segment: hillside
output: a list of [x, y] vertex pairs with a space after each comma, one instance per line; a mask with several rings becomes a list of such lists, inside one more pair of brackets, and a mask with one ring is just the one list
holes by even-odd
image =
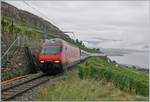
[[44, 89], [40, 90], [40, 92], [37, 96], [35, 100], [42, 101], [73, 101], [71, 100], [78, 101], [148, 101], [149, 91], [149, 83], [148, 74], [132, 69], [128, 69], [127, 67], [117, 66], [116, 65], [106, 60], [108, 59], [104, 57], [92, 57], [87, 60], [83, 63], [82, 63], [75, 67], [79, 69], [77, 70], [67, 72], [62, 80], [55, 83], [54, 84], [44, 88]]
[[[32, 33], [34, 37], [35, 36], [39, 35], [39, 39], [42, 39], [47, 38], [47, 39], [55, 37], [59, 37], [71, 43], [72, 43], [77, 46], [84, 50], [91, 52], [98, 52], [98, 50], [94, 49], [88, 48], [80, 41], [77, 39], [72, 39], [57, 27], [48, 21], [44, 20], [44, 19], [37, 16], [29, 12], [22, 10], [19, 9], [5, 2], [1, 2], [1, 6], [2, 22], [2, 35], [3, 37], [2, 42], [7, 44], [6, 45], [6, 46], [11, 44], [12, 41], [14, 41], [17, 35], [17, 33], [22, 35], [26, 35], [30, 37], [32, 37]], [[8, 41], [4, 40], [9, 38], [6, 37], [8, 36], [11, 38]], [[5, 30], [5, 28], [10, 28], [7, 30]], [[37, 42], [39, 42], [38, 40]], [[35, 40], [35, 37], [34, 38]]]
[[2, 30], [1, 45], [2, 61], [1, 65], [2, 69], [2, 76], [1, 74], [2, 80], [6, 80], [14, 77], [24, 75], [30, 73], [31, 73], [32, 69], [29, 67], [29, 63], [30, 63], [28, 60], [24, 50], [24, 46], [29, 46], [32, 52], [33, 53], [39, 49], [41, 47], [40, 46], [44, 40], [44, 38], [51, 38], [51, 35], [50, 37], [48, 36], [46, 37], [44, 36], [48, 34], [46, 33], [58, 33], [56, 32], [62, 33], [57, 37], [64, 37], [69, 38], [69, 36], [64, 34], [63, 33], [59, 28], [47, 21], [42, 18], [39, 17], [26, 11], [21, 10], [5, 2], [1, 2], [1, 20]]
[[44, 32], [45, 28], [47, 28], [47, 32], [53, 32], [51, 33], [56, 32], [62, 32], [60, 29], [49, 22], [45, 20], [44, 19], [37, 16], [29, 12], [22, 10], [19, 9], [5, 2], [1, 2], [1, 14], [2, 16], [6, 16], [11, 18], [11, 20], [17, 20], [17, 22], [23, 22], [27, 24], [28, 25], [34, 26], [38, 28], [39, 30], [43, 30]]
[[[67, 35], [63, 33], [60, 29], [51, 23], [29, 12], [22, 10], [19, 9], [5, 2], [1, 2], [1, 18], [2, 32], [1, 42], [2, 64], [2, 79], [9, 79], [13, 77], [30, 73], [31, 69], [29, 66], [29, 62], [26, 55], [24, 51], [24, 47], [27, 46], [30, 48], [33, 55], [36, 56], [37, 52], [40, 50], [41, 46], [45, 40], [45, 39], [49, 39], [53, 38], [58, 37], [67, 41], [75, 45], [84, 50], [91, 52], [97, 52], [97, 50], [88, 48], [84, 45], [82, 41], [80, 41], [77, 39], [72, 39]], [[24, 70], [20, 70], [20, 68], [22, 69]]]

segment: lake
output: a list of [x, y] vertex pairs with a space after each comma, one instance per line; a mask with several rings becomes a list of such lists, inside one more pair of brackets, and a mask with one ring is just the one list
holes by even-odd
[[134, 53], [126, 54], [123, 56], [108, 56], [111, 60], [115, 60], [117, 63], [121, 64], [134, 65], [139, 66], [139, 67], [148, 69], [149, 67], [149, 53], [147, 52], [141, 53], [143, 52], [137, 52], [139, 53], [136, 52]]

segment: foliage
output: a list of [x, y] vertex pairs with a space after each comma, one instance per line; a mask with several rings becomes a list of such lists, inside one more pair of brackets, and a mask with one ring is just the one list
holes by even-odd
[[125, 92], [119, 90], [119, 89], [114, 86], [112, 82], [107, 82], [104, 80], [98, 81], [93, 79], [89, 79], [81, 80], [78, 76], [77, 71], [71, 71], [73, 72], [69, 72], [66, 74], [61, 78], [59, 78], [60, 80], [55, 82], [54, 84], [50, 85], [47, 87], [41, 88], [41, 90], [39, 94], [35, 100], [40, 101], [129, 101], [148, 100], [148, 98], [146, 97], [141, 96], [137, 95], [131, 95]]
[[81, 40], [80, 42], [77, 38], [76, 41], [73, 42], [75, 45], [84, 50], [88, 52], [95, 53], [99, 53], [99, 48], [87, 48]]
[[81, 79], [85, 79], [90, 77], [98, 80], [105, 79], [106, 81], [110, 81], [114, 83], [116, 86], [122, 90], [128, 91], [132, 93], [140, 94], [146, 96], [150, 95], [149, 94], [149, 82], [148, 75], [147, 75], [144, 73], [130, 69], [125, 68], [120, 66], [118, 67], [117, 67], [113, 64], [112, 63], [108, 63], [105, 59], [101, 58], [93, 58], [89, 60], [83, 65], [79, 65], [79, 76]]
[[[17, 21], [14, 19], [12, 20], [11, 18], [4, 16], [2, 16], [2, 22], [1, 20], [2, 28], [2, 33], [13, 33], [17, 35], [26, 35], [24, 36], [35, 38], [37, 36], [43, 35], [43, 37], [45, 33], [41, 29], [30, 24], [30, 25], [26, 23], [21, 21]], [[77, 40], [79, 39], [74, 40], [67, 36], [65, 36], [62, 34], [45, 34], [48, 35], [47, 38], [61, 38], [77, 46], [81, 49], [85, 50], [85, 51], [93, 53], [98, 52], [99, 52], [98, 47], [97, 49], [95, 48], [87, 48], [82, 41]]]
[[1, 76], [2, 80], [6, 80], [16, 77], [21, 76], [27, 74], [28, 74], [30, 73], [29, 69], [25, 68], [15, 68], [17, 69], [11, 68], [13, 69], [7, 69], [9, 70], [2, 71]]
[[2, 16], [2, 22], [1, 20], [2, 28], [2, 33], [14, 33], [18, 35], [24, 35], [30, 37], [35, 37], [39, 35], [39, 31], [33, 28], [31, 28], [27, 26], [23, 26], [14, 20], [12, 20], [8, 17]]

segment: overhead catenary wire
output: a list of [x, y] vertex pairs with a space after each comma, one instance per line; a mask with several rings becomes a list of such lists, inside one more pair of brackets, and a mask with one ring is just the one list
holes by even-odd
[[[24, 0], [23, 1], [24, 3], [31, 8], [37, 12], [42, 15], [46, 18], [51, 22], [53, 23], [51, 24], [54, 24], [57, 28], [58, 26], [61, 31], [63, 30], [59, 27], [61, 26], [59, 26], [52, 20], [43, 13], [38, 10], [34, 7], [29, 4], [29, 3]], [[69, 32], [73, 34], [74, 38], [76, 38], [74, 32]], [[67, 32], [62, 32], [65, 33]]]
[[63, 30], [60, 28], [61, 27], [57, 25], [53, 20], [48, 17], [43, 13], [38, 10], [34, 7], [29, 4], [29, 3], [24, 0], [23, 1], [24, 3], [31, 8], [37, 12], [42, 15], [49, 21], [57, 27], [59, 27], [60, 30]]

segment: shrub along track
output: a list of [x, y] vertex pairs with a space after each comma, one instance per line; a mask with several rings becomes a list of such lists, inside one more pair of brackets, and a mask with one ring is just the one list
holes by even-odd
[[148, 74], [145, 73], [140, 71], [129, 68], [128, 68], [121, 66], [115, 66], [114, 64], [107, 62], [106, 58], [93, 57], [85, 63], [81, 65], [78, 66], [79, 70], [79, 77], [82, 79], [93, 78], [97, 80], [101, 80], [103, 79], [109, 82], [109, 81], [114, 83], [116, 86], [122, 90], [132, 93], [141, 95], [147, 97], [149, 96], [149, 78]]
[[43, 84], [48, 81], [51, 81], [59, 79], [62, 75], [62, 73], [54, 76], [46, 76], [45, 74], [41, 73], [36, 73], [38, 74], [34, 74], [27, 76], [29, 77], [18, 78], [20, 79], [11, 82], [2, 84], [2, 91], [0, 92], [2, 92], [1, 96], [2, 94], [1, 100], [5, 101], [9, 100], [13, 100], [14, 97], [15, 99], [15, 97], [20, 95], [25, 92], [31, 89], [40, 85], [41, 84]]
[[[53, 79], [55, 80], [60, 79], [60, 76], [61, 78], [63, 73], [60, 73], [56, 75], [50, 76], [46, 76], [46, 75], [42, 73], [38, 73], [36, 74], [32, 74], [28, 76], [21, 77], [17, 79], [11, 81], [10, 79], [10, 81], [6, 81], [2, 82], [2, 91], [0, 92], [2, 92], [1, 96], [2, 94], [1, 100], [6, 101], [6, 100], [10, 100], [16, 97], [17, 96], [18, 96], [27, 91], [35, 87], [39, 86], [39, 85], [44, 83], [48, 81], [53, 81]], [[70, 70], [75, 69], [72, 67], [77, 66], [75, 65], [77, 64], [73, 65], [68, 69]], [[81, 62], [83, 62], [89, 57], [82, 59]], [[26, 49], [28, 49], [27, 47]]]

